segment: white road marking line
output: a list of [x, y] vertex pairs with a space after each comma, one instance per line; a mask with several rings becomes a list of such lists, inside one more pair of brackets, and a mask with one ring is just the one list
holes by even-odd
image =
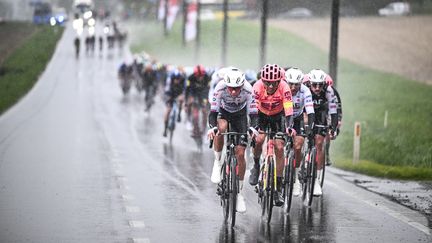
[[136, 213], [140, 212], [140, 208], [136, 206], [125, 206], [125, 211], [129, 213]]
[[135, 243], [150, 243], [150, 240], [147, 238], [132, 238], [132, 242]]
[[143, 221], [138, 221], [134, 220], [136, 221], [129, 221], [129, 225], [134, 228], [145, 228], [145, 225]]
[[134, 196], [130, 195], [122, 195], [121, 198], [125, 201], [129, 201], [134, 200]]
[[373, 201], [365, 199], [361, 197], [357, 194], [354, 192], [346, 191], [344, 190], [335, 183], [332, 182], [328, 180], [324, 183], [331, 185], [330, 186], [338, 188], [338, 189], [346, 194], [347, 194], [354, 198], [364, 202], [365, 203], [375, 208], [377, 208], [383, 211], [389, 215], [423, 232], [428, 235], [431, 235], [430, 230], [429, 228], [420, 223], [414, 221], [398, 212], [395, 211], [381, 204], [378, 204]]

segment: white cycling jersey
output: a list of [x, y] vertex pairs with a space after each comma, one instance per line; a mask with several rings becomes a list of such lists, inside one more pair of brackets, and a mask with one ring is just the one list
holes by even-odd
[[302, 84], [298, 92], [292, 97], [293, 105], [293, 116], [294, 118], [298, 117], [303, 114], [303, 110], [305, 109], [307, 114], [315, 113], [314, 112], [314, 108], [311, 91], [310, 91], [308, 87]]
[[222, 80], [216, 85], [211, 102], [211, 112], [219, 112], [221, 108], [228, 112], [233, 113], [237, 112], [241, 110], [246, 107], [247, 110], [247, 114], [257, 114], [258, 110], [255, 102], [253, 90], [252, 86], [247, 82], [245, 82], [239, 94], [234, 98], [229, 92], [225, 82]]

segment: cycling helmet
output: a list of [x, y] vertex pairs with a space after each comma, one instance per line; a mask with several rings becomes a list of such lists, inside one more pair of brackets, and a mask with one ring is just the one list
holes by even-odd
[[302, 83], [304, 76], [303, 71], [295, 67], [290, 67], [292, 68], [287, 69], [285, 73], [285, 78], [288, 83], [293, 83], [295, 84]]
[[181, 72], [178, 71], [180, 70], [174, 70], [172, 73], [170, 78], [173, 80], [174, 79], [179, 79], [183, 78], [183, 76]]
[[331, 76], [329, 75], [327, 75], [325, 81], [327, 86], [333, 86], [333, 80]]
[[279, 65], [275, 64], [267, 64], [261, 69], [260, 74], [262, 81], [273, 82], [279, 81], [283, 79], [284, 77], [284, 71]]
[[257, 75], [256, 71], [255, 71], [251, 69], [247, 69], [246, 71], [245, 69], [245, 77], [248, 82], [255, 81], [257, 76]]
[[203, 65], [199, 64], [200, 65], [196, 65], [194, 68], [194, 71], [193, 72], [195, 76], [201, 77], [205, 75], [206, 73], [206, 71]]
[[220, 80], [223, 79], [224, 79], [225, 75], [231, 70], [238, 70], [238, 68], [230, 66], [228, 67], [220, 68], [220, 69], [216, 71], [217, 76]]
[[327, 75], [323, 70], [319, 69], [314, 69], [310, 71], [308, 75], [310, 83], [323, 83], [324, 85]]
[[225, 74], [224, 79], [225, 82], [228, 87], [237, 88], [235, 87], [240, 87], [244, 84], [245, 80], [245, 74], [238, 69], [237, 68], [233, 68], [229, 70], [227, 70], [229, 71]]

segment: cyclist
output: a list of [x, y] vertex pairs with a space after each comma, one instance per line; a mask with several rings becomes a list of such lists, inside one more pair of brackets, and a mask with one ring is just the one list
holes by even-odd
[[[309, 72], [308, 77], [310, 85], [310, 89], [312, 92], [312, 97], [314, 105], [315, 117], [315, 125], [313, 129], [313, 134], [315, 134], [315, 144], [317, 151], [317, 164], [318, 174], [319, 176], [323, 166], [324, 151], [323, 142], [328, 133], [332, 140], [335, 136], [335, 131], [338, 122], [337, 115], [337, 106], [334, 91], [332, 87], [326, 85], [326, 79], [327, 75], [322, 69], [314, 69]], [[315, 180], [314, 190], [313, 194], [317, 196], [323, 195], [320, 184], [320, 177]], [[327, 128], [328, 123], [327, 118], [330, 114], [331, 120], [330, 127]], [[326, 127], [319, 127], [324, 126]]]
[[144, 89], [145, 91], [145, 100], [146, 106], [145, 111], [149, 111], [154, 101], [154, 96], [156, 92], [157, 84], [157, 74], [153, 67], [152, 63], [147, 63], [144, 68], [142, 77]]
[[80, 48], [80, 42], [81, 42], [79, 37], [77, 36], [74, 40], [74, 44], [75, 48], [76, 58], [80, 57], [79, 56]]
[[228, 69], [232, 68], [234, 67], [224, 67], [226, 68], [222, 68], [215, 70], [211, 76], [210, 86], [208, 95], [208, 99], [209, 101], [212, 99], [214, 91], [216, 86], [220, 81], [224, 79], [225, 74], [226, 74]]
[[208, 102], [207, 97], [208, 99], [209, 86], [211, 78], [207, 73], [203, 65], [196, 65], [193, 70], [193, 72], [187, 79], [187, 85], [186, 89], [187, 115], [192, 114], [193, 124], [194, 128], [193, 133], [193, 137], [200, 137], [203, 131], [199, 128], [199, 109], [201, 109], [202, 115], [202, 129], [206, 126], [207, 121], [206, 120], [207, 116]]
[[[296, 132], [293, 128], [293, 121], [292, 117], [293, 113], [292, 95], [289, 86], [284, 80], [284, 75], [285, 71], [277, 64], [266, 64], [261, 70], [260, 78], [253, 86], [255, 97], [258, 107], [258, 124], [257, 128], [264, 131], [267, 126], [271, 126], [273, 132], [281, 133], [287, 133], [291, 136], [295, 136]], [[282, 182], [284, 155], [284, 137], [276, 135], [275, 147], [276, 163], [277, 187], [274, 198], [275, 205], [279, 206], [283, 205], [284, 200], [281, 192], [282, 188]], [[254, 163], [249, 180], [250, 185], [257, 185], [260, 167], [260, 159], [262, 151], [262, 146], [265, 140], [266, 134], [259, 134], [256, 138], [256, 144], [253, 150]]]
[[[334, 92], [336, 100], [337, 108], [337, 112], [338, 124], [336, 128], [335, 133], [336, 137], [340, 131], [340, 127], [342, 123], [342, 104], [341, 99], [339, 93], [335, 87], [333, 85], [333, 80], [330, 75], [327, 75], [326, 80], [326, 84], [327, 86], [331, 86]], [[330, 166], [333, 163], [330, 159], [330, 155], [329, 153], [331, 140], [329, 134], [326, 137], [325, 156], [325, 163]], [[334, 139], [337, 137], [332, 138]]]
[[184, 94], [186, 83], [185, 78], [185, 74], [178, 70], [174, 70], [167, 79], [165, 89], [166, 106], [166, 110], [164, 118], [164, 129], [163, 136], [166, 137], [167, 135], [168, 118], [175, 100], [178, 100], [178, 104], [179, 110], [177, 118], [178, 123], [181, 119], [181, 109], [183, 102], [184, 98]]
[[[309, 136], [314, 123], [315, 117], [311, 91], [302, 83], [304, 74], [301, 70], [295, 67], [287, 68], [285, 75], [286, 79], [291, 90], [293, 103], [293, 115], [294, 129], [298, 132], [294, 139], [295, 168], [295, 179], [293, 189], [293, 196], [300, 196], [300, 183], [298, 177], [300, 163], [302, 160], [302, 148], [305, 140], [305, 136]], [[305, 111], [308, 117], [308, 128], [310, 129], [305, 130], [304, 123], [304, 117], [303, 112]]]
[[[252, 124], [256, 123], [257, 113], [256, 103], [254, 99], [252, 86], [247, 82], [245, 82], [245, 74], [236, 68], [230, 67], [226, 73], [223, 80], [218, 83], [215, 89], [211, 104], [211, 111], [209, 115], [209, 124], [210, 128], [207, 133], [209, 139], [214, 139], [214, 150], [215, 158], [211, 178], [212, 183], [219, 183], [221, 180], [221, 155], [224, 143], [224, 138], [219, 134], [227, 131], [229, 121], [231, 126], [229, 131], [233, 132], [246, 133], [248, 130], [248, 115]], [[246, 212], [245, 198], [241, 195], [246, 167], [245, 152], [248, 143], [246, 135], [237, 136], [235, 152], [238, 163], [239, 183], [239, 193], [237, 196], [237, 206], [236, 210], [239, 212]], [[250, 127], [251, 131], [258, 135], [254, 127]]]

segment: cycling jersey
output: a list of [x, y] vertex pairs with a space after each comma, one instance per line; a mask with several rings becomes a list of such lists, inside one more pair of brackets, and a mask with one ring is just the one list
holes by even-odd
[[312, 100], [312, 95], [310, 90], [306, 86], [302, 84], [300, 88], [297, 92], [292, 98], [293, 104], [293, 117], [296, 118], [303, 115], [303, 111], [305, 110], [307, 114], [315, 113], [314, 112], [314, 104]]
[[289, 87], [286, 82], [280, 82], [278, 87], [275, 93], [270, 95], [266, 93], [266, 89], [262, 80], [258, 80], [253, 87], [255, 95], [255, 99], [258, 106], [258, 110], [268, 116], [272, 116], [284, 111], [285, 116], [291, 116], [293, 113], [293, 106], [291, 92]]
[[[314, 104], [315, 116], [315, 124], [319, 125], [323, 125], [328, 126], [327, 117], [329, 114], [331, 117], [331, 126], [334, 130], [337, 125], [337, 108], [336, 99], [332, 88], [333, 87], [329, 86], [324, 89], [322, 89], [320, 93], [316, 94], [312, 92], [312, 96]], [[315, 127], [314, 132], [315, 134], [319, 134], [326, 137], [327, 132], [327, 128]]]
[[233, 97], [229, 92], [225, 82], [222, 80], [216, 85], [212, 100], [211, 101], [211, 112], [219, 112], [221, 108], [227, 112], [234, 113], [239, 111], [246, 107], [248, 115], [253, 114], [257, 114], [257, 109], [255, 101], [253, 94], [253, 90], [251, 85], [249, 83], [245, 82], [240, 92], [237, 96]]
[[186, 82], [184, 77], [183, 76], [181, 77], [179, 82], [178, 83], [174, 83], [170, 75], [167, 79], [164, 91], [165, 91], [165, 94], [171, 98], [175, 98], [182, 94], [184, 91], [186, 86]]
[[210, 87], [208, 96], [208, 100], [211, 100], [213, 96], [214, 91], [216, 86], [219, 82], [219, 81], [223, 80], [223, 77], [220, 77], [219, 72], [220, 70], [224, 71], [221, 69], [219, 69], [212, 74], [210, 83]]
[[[201, 79], [198, 78], [193, 74], [188, 77], [187, 84], [187, 90], [186, 88], [187, 95], [198, 95], [207, 98], [207, 94], [209, 87], [209, 85], [211, 78], [209, 75], [205, 74]], [[205, 92], [205, 97], [204, 95]]]

